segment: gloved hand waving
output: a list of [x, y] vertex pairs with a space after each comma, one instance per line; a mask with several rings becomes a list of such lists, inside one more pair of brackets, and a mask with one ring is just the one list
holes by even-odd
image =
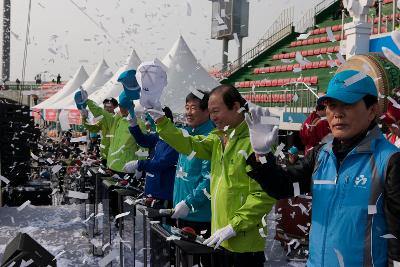
[[245, 117], [246, 123], [248, 124], [250, 135], [250, 140], [254, 151], [258, 154], [264, 154], [268, 153], [273, 145], [277, 138], [279, 127], [271, 124], [263, 123], [263, 117], [270, 117], [270, 113], [268, 109], [257, 106], [250, 108], [250, 114], [246, 112]]
[[174, 209], [175, 210], [171, 218], [176, 219], [180, 218], [184, 218], [189, 214], [190, 210], [190, 209], [184, 200], [183, 200], [177, 204]]
[[[166, 73], [161, 66], [154, 61], [150, 61], [148, 62], [142, 62], [137, 69], [136, 76], [137, 81], [141, 89], [140, 104], [152, 115], [155, 120], [163, 116], [164, 114], [161, 108], [160, 99], [164, 88], [167, 84], [167, 77]], [[158, 112], [160, 115], [156, 116]]]

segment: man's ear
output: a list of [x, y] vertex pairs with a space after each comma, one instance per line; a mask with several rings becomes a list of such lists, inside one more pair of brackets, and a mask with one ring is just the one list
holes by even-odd
[[236, 101], [236, 103], [235, 101], [232, 109], [237, 112], [241, 107], [239, 102]]
[[371, 122], [377, 119], [379, 112], [379, 104], [377, 103], [373, 104], [369, 109], [369, 118], [370, 122]]

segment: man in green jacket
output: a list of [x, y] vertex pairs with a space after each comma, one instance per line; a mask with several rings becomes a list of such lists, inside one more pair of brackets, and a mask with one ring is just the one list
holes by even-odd
[[[211, 201], [212, 223], [211, 228], [212, 236], [203, 243], [216, 248], [221, 245], [223, 249], [221, 261], [228, 266], [244, 266], [250, 264], [254, 266], [263, 266], [265, 241], [260, 235], [258, 230], [262, 227], [261, 220], [263, 215], [270, 212], [275, 200], [264, 193], [260, 186], [247, 175], [248, 168], [246, 164], [246, 159], [253, 151], [250, 143], [248, 126], [244, 121], [245, 101], [241, 96], [237, 89], [230, 85], [221, 85], [211, 90], [208, 106], [211, 120], [215, 123], [217, 128], [207, 136], [192, 136], [185, 134], [174, 126], [168, 119], [161, 115], [156, 99], [149, 104], [148, 111], [155, 119], [159, 136], [180, 153], [188, 155], [194, 152], [197, 158], [211, 161]], [[145, 98], [147, 92], [142, 92]]]
[[[102, 121], [104, 120], [99, 120], [94, 124], [89, 124], [87, 120], [88, 114], [87, 109], [81, 109], [81, 113], [83, 124], [87, 130], [91, 133], [96, 133], [101, 132], [100, 155], [102, 159], [102, 164], [107, 167], [107, 157], [110, 144], [110, 137], [109, 130], [106, 126], [108, 125]], [[105, 98], [103, 102], [104, 110], [114, 116], [114, 111], [118, 106], [118, 102], [115, 98], [109, 97], [111, 98]]]

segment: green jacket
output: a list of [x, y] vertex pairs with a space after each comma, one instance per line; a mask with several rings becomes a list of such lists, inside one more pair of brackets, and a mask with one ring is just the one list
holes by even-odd
[[82, 119], [84, 127], [90, 132], [93, 133], [97, 133], [101, 131], [101, 132], [100, 154], [103, 159], [107, 159], [108, 152], [110, 144], [110, 137], [106, 136], [110, 136], [108, 127], [107, 129], [106, 127], [107, 123], [103, 123], [103, 120], [98, 121], [95, 125], [88, 124], [87, 117]]
[[211, 183], [210, 187], [211, 199], [212, 224], [211, 231], [213, 233], [217, 230], [231, 224], [237, 235], [234, 237], [223, 242], [222, 246], [229, 251], [242, 253], [245, 252], [255, 252], [264, 251], [265, 241], [260, 235], [258, 229], [262, 227], [261, 219], [264, 214], [269, 213], [276, 200], [266, 194], [257, 182], [247, 176], [247, 171], [251, 170], [250, 166], [246, 166], [246, 160], [243, 154], [242, 150], [249, 156], [253, 151], [250, 143], [248, 126], [244, 121], [237, 127], [228, 131], [227, 136], [231, 136], [224, 149], [223, 146], [223, 133], [216, 129], [207, 136], [200, 136], [202, 135], [184, 137], [182, 131], [178, 129], [167, 119], [164, 119], [157, 124], [157, 130], [161, 138], [174, 148], [180, 153], [188, 155], [194, 150], [196, 153], [196, 157], [206, 160], [211, 160]]
[[140, 159], [135, 153], [140, 149], [133, 137], [130, 133], [128, 128], [130, 123], [123, 117], [119, 115], [115, 115], [111, 114], [100, 107], [92, 100], [88, 100], [87, 103], [89, 110], [93, 113], [94, 117], [103, 116], [100, 122], [108, 131], [104, 138], [110, 138], [110, 143], [107, 156], [107, 167], [112, 170], [119, 172], [123, 172], [123, 166], [128, 162], [133, 160]]

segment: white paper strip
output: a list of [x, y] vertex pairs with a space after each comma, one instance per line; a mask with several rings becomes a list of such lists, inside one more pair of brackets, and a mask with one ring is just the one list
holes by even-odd
[[20, 212], [21, 211], [31, 203], [30, 200], [26, 200], [28, 201], [25, 201], [22, 205], [17, 208], [17, 211]]
[[274, 154], [276, 157], [279, 156], [285, 146], [285, 144], [281, 143], [280, 144], [276, 149], [275, 153]]
[[189, 137], [190, 135], [186, 129], [181, 128], [181, 131], [184, 137]]
[[264, 215], [261, 220], [263, 227], [267, 227], [267, 221], [266, 220], [267, 214], [264, 214]]
[[376, 205], [368, 205], [368, 214], [376, 214], [377, 212], [377, 210]]
[[349, 86], [365, 78], [366, 78], [366, 74], [365, 74], [361, 72], [358, 73], [350, 77], [344, 81], [345, 86]]
[[344, 260], [342, 254], [336, 249], [334, 249], [335, 252], [337, 256], [339, 264], [340, 267], [345, 267], [344, 262]]
[[237, 47], [240, 47], [240, 43], [237, 33], [233, 33], [233, 38], [234, 36], [235, 43]]
[[58, 172], [62, 169], [62, 166], [60, 165], [55, 165], [54, 167], [53, 165], [52, 172], [54, 174]]
[[102, 248], [102, 252], [103, 251], [109, 246], [110, 246], [110, 243], [106, 243]]
[[266, 157], [265, 156], [261, 156], [260, 158], [259, 156], [260, 163], [263, 164], [267, 163]]
[[247, 161], [248, 156], [246, 151], [242, 150], [241, 150], [237, 153], [241, 154]]
[[210, 200], [211, 200], [211, 195], [207, 192], [206, 188], [203, 188], [203, 192], [206, 197]]
[[119, 256], [119, 249], [115, 249], [111, 251], [111, 252], [98, 262], [98, 263], [100, 267], [104, 267], [114, 260], [116, 258]]
[[193, 159], [193, 158], [196, 154], [195, 150], [194, 152], [193, 150], [187, 158], [189, 161]]
[[67, 251], [63, 250], [57, 254], [54, 258], [53, 260], [55, 260], [59, 258], [59, 257]]
[[331, 27], [326, 27], [326, 30], [327, 36], [329, 40], [329, 41], [334, 42], [336, 42], [336, 39], [334, 35], [333, 34]]
[[121, 152], [121, 150], [122, 152], [125, 146], [125, 144], [123, 145], [117, 150], [112, 153], [111, 152], [111, 156], [113, 156]]
[[52, 159], [50, 158], [46, 159], [46, 160], [49, 164], [53, 164], [54, 163]]
[[393, 267], [400, 267], [400, 262], [396, 261], [393, 261]]
[[126, 216], [130, 214], [130, 211], [129, 211], [127, 212], [126, 212], [119, 214], [115, 216], [115, 220], [122, 217]]
[[280, 121], [280, 118], [278, 117], [265, 116], [261, 117], [261, 124], [272, 125], [279, 125]]
[[175, 235], [172, 235], [166, 238], [167, 241], [176, 240], [180, 240], [181, 238]]
[[336, 181], [334, 180], [313, 180], [314, 185], [315, 184], [326, 185], [336, 184]]
[[1, 175], [0, 176], [0, 181], [2, 181], [7, 184], [11, 181], [9, 180], [5, 177]]
[[67, 197], [75, 198], [80, 199], [88, 199], [88, 193], [84, 193], [76, 191], [68, 191]]
[[236, 112], [240, 114], [242, 112], [246, 110], [244, 109], [246, 108], [242, 107]]
[[135, 202], [131, 199], [129, 198], [124, 201], [124, 202], [128, 204], [129, 205], [133, 205]]
[[313, 32], [309, 31], [311, 32], [300, 34], [297, 38], [297, 40], [304, 40], [308, 38], [311, 34]]
[[397, 239], [394, 235], [390, 234], [386, 234], [386, 235], [379, 236], [386, 239]]
[[203, 99], [204, 95], [204, 94], [200, 92], [200, 91], [195, 88], [191, 86], [189, 88], [190, 92], [194, 94], [197, 98], [202, 99]]
[[293, 183], [294, 193], [295, 198], [296, 196], [300, 195], [300, 190], [299, 183], [297, 182], [295, 183]]
[[339, 53], [336, 53], [337, 60], [338, 58], [341, 63], [342, 64], [346, 63], [346, 61], [343, 56]]
[[264, 228], [259, 228], [259, 233], [262, 238], [267, 238], [267, 236], [264, 231]]

